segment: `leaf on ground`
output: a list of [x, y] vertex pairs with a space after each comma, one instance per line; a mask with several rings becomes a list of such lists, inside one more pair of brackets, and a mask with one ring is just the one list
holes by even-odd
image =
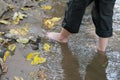
[[54, 17], [50, 20], [53, 22], [56, 22], [62, 19], [59, 17]]
[[16, 49], [16, 44], [12, 44], [8, 46], [8, 50], [13, 51]]
[[50, 51], [51, 46], [47, 43], [46, 42], [43, 46], [44, 50], [46, 51]]
[[0, 43], [4, 41], [3, 38], [0, 37]]
[[15, 75], [14, 80], [25, 80], [21, 77], [18, 77], [16, 76]]
[[31, 60], [31, 65], [36, 65], [41, 64], [46, 62], [46, 58], [39, 57], [39, 55], [35, 55], [32, 61]]
[[31, 52], [27, 55], [26, 60], [30, 60], [36, 55], [41, 54], [38, 52]]
[[21, 9], [21, 10], [26, 11], [30, 9], [31, 8], [24, 7], [22, 8]]
[[20, 12], [15, 12], [13, 18], [13, 22], [14, 24], [18, 24], [20, 23], [18, 22], [26, 17], [28, 16]]
[[28, 26], [23, 26], [25, 27], [22, 27], [16, 30], [22, 35], [23, 36], [24, 36], [28, 34], [29, 30]]
[[51, 10], [52, 8], [52, 6], [46, 5], [41, 5], [41, 9], [46, 10]]
[[16, 35], [20, 35], [24, 36], [28, 34], [29, 30], [28, 26], [24, 26], [16, 29], [10, 29], [9, 33], [12, 34]]
[[2, 24], [6, 24], [7, 25], [11, 24], [11, 22], [8, 22], [10, 21], [0, 19], [0, 23]]
[[48, 27], [49, 28], [51, 28], [56, 24], [54, 23], [58, 21], [62, 18], [56, 17], [52, 17], [54, 18], [44, 20], [44, 25]]
[[20, 37], [20, 38], [16, 40], [17, 42], [25, 44], [29, 42], [29, 39]]
[[18, 35], [20, 33], [15, 29], [10, 29], [9, 33], [12, 34]]
[[55, 25], [52, 21], [51, 23], [51, 20], [47, 19], [49, 20], [45, 20], [44, 23], [44, 25], [48, 27], [49, 29], [53, 27]]
[[3, 60], [6, 61], [7, 59], [10, 55], [10, 51], [6, 51], [4, 54]]

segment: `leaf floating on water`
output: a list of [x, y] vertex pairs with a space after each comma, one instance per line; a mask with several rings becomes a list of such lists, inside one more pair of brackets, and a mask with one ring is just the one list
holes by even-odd
[[41, 9], [46, 10], [51, 10], [52, 8], [52, 6], [46, 5], [41, 5]]
[[26, 11], [30, 9], [30, 8], [23, 7], [22, 9], [21, 7], [21, 10]]
[[53, 22], [57, 22], [58, 21], [62, 19], [58, 17], [54, 17], [50, 20]]
[[18, 35], [20, 33], [18, 31], [14, 29], [10, 29], [9, 33], [12, 34]]
[[50, 51], [51, 46], [47, 43], [45, 43], [44, 46], [43, 46], [45, 51]]
[[17, 42], [25, 44], [29, 42], [29, 39], [25, 38], [20, 38], [16, 40]]
[[25, 80], [21, 77], [18, 77], [16, 76], [15, 75], [14, 80]]
[[0, 23], [8, 25], [12, 23], [6, 20], [0, 20]]
[[13, 18], [13, 23], [15, 24], [19, 24], [20, 19], [21, 20], [25, 17], [27, 17], [27, 15], [23, 14], [20, 12], [15, 12]]
[[0, 43], [4, 41], [3, 38], [0, 37]]
[[4, 55], [3, 59], [5, 62], [10, 55], [10, 51], [6, 51]]
[[39, 55], [35, 55], [32, 61], [31, 60], [31, 65], [36, 65], [41, 64], [45, 62], [46, 62], [46, 58], [39, 57]]
[[16, 44], [12, 44], [8, 46], [8, 50], [13, 51], [16, 49]]
[[53, 18], [45, 20], [44, 23], [44, 25], [48, 27], [49, 28], [51, 28], [56, 24], [54, 23], [58, 21], [62, 18], [57, 17], [53, 17]]
[[35, 55], [39, 55], [41, 53], [37, 52], [31, 52], [27, 55], [26, 60], [31, 60]]

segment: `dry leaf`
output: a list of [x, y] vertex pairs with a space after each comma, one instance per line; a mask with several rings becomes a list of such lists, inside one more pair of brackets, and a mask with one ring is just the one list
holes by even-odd
[[18, 35], [20, 33], [15, 29], [10, 29], [9, 33], [12, 34]]
[[41, 54], [38, 52], [31, 52], [27, 55], [26, 60], [30, 60], [36, 55]]
[[48, 28], [52, 28], [55, 24], [52, 22], [50, 21], [52, 20], [45, 20], [44, 25], [48, 27]]
[[10, 55], [10, 51], [6, 51], [4, 55], [3, 59], [5, 62]]
[[8, 25], [9, 24], [10, 24], [12, 23], [6, 20], [0, 20], [0, 23]]
[[43, 5], [42, 4], [41, 9], [46, 10], [51, 10], [52, 8], [52, 6], [47, 5]]
[[24, 7], [22, 8], [20, 9], [24, 11], [31, 9], [29, 8]]
[[31, 65], [36, 65], [46, 62], [46, 58], [39, 57], [39, 55], [35, 55], [32, 61], [31, 60]]
[[15, 12], [13, 18], [13, 23], [15, 24], [19, 24], [19, 21], [25, 17], [27, 17], [27, 15], [23, 14], [20, 12]]
[[51, 28], [56, 24], [54, 23], [58, 21], [62, 18], [54, 17], [53, 18], [45, 20], [44, 23], [44, 25], [48, 27], [49, 28]]
[[14, 80], [25, 80], [21, 77], [18, 77], [16, 76], [15, 75]]
[[29, 42], [29, 39], [25, 38], [21, 38], [23, 37], [20, 38], [16, 40], [17, 42], [25, 44]]
[[12, 44], [8, 46], [8, 50], [13, 51], [16, 49], [16, 44]]
[[53, 22], [57, 22], [58, 21], [62, 19], [58, 17], [54, 17], [50, 20]]
[[45, 43], [44, 46], [43, 46], [45, 51], [50, 51], [51, 46], [47, 43]]
[[3, 38], [0, 37], [0, 43], [3, 42]]

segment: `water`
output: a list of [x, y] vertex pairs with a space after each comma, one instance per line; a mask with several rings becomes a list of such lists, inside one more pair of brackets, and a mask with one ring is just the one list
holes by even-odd
[[[13, 80], [14, 75], [15, 76], [21, 76], [26, 80], [32, 80], [31, 76], [27, 75], [31, 72], [35, 72], [39, 70], [39, 69], [44, 71], [48, 78], [47, 80], [120, 80], [120, 67], [119, 69], [120, 63], [120, 31], [120, 26], [119, 28], [120, 21], [119, 16], [120, 12], [120, 8], [119, 3], [120, 5], [120, 0], [117, 0], [116, 5], [114, 11], [114, 15], [113, 19], [114, 19], [113, 23], [114, 33], [113, 37], [111, 38], [108, 46], [106, 55], [102, 54], [97, 54], [94, 50], [97, 43], [98, 37], [96, 36], [94, 31], [95, 29], [91, 19], [91, 16], [89, 15], [90, 11], [90, 7], [88, 8], [83, 20], [79, 33], [71, 35], [68, 44], [59, 44], [59, 43], [44, 39], [39, 43], [39, 51], [42, 57], [46, 57], [47, 58], [47, 62], [43, 64], [36, 66], [31, 66], [29, 62], [26, 62], [25, 58], [28, 53], [33, 51], [35, 50], [32, 50], [29, 44], [24, 47], [23, 48], [21, 44], [16, 44], [18, 45], [14, 56], [13, 56], [5, 63], [7, 64], [9, 68], [8, 73], [2, 76], [1, 80]], [[61, 28], [61, 20], [56, 26], [51, 29], [46, 29], [43, 24], [43, 20], [46, 18], [53, 17], [60, 17], [63, 19], [65, 7], [66, 5], [66, 1], [62, 0], [58, 1], [54, 0], [51, 0], [45, 3], [53, 6], [53, 9], [50, 11], [43, 11], [37, 6], [37, 2], [34, 2], [36, 3], [31, 5], [35, 5], [35, 8], [31, 10], [26, 11], [22, 11], [29, 15], [28, 19], [23, 20], [20, 25], [27, 23], [30, 25], [31, 33], [35, 36], [40, 36], [44, 35], [43, 30], [48, 31], [55, 31], [59, 32]], [[49, 43], [51, 46], [50, 52], [48, 52], [44, 51], [43, 47], [44, 43]], [[2, 27], [1, 25], [2, 31], [4, 31], [5, 30], [3, 25]], [[24, 67], [18, 67], [22, 65]], [[26, 3], [22, 4], [24, 6], [25, 4]], [[19, 7], [20, 3], [18, 6]]]

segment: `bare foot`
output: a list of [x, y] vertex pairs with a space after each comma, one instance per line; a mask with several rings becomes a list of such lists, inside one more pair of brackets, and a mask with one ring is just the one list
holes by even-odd
[[52, 32], [47, 32], [46, 37], [53, 40], [57, 41], [61, 43], [67, 43], [68, 42], [68, 38], [66, 37], [61, 36], [60, 33]]

